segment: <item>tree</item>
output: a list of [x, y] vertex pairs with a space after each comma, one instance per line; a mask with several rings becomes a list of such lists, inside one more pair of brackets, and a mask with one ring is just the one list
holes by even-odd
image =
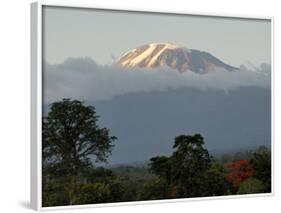
[[45, 170], [43, 170], [42, 181], [42, 204], [44, 207], [49, 206], [53, 206], [68, 205], [69, 201], [68, 200], [68, 195], [65, 189], [66, 185], [64, 176], [61, 176], [51, 175], [49, 169]]
[[85, 204], [102, 203], [109, 202], [110, 200], [110, 189], [108, 184], [101, 182], [97, 182], [95, 183], [89, 183], [81, 184], [81, 185], [79, 189], [80, 192], [77, 197], [77, 204]]
[[236, 160], [238, 161], [234, 161], [228, 164], [227, 163], [228, 172], [225, 176], [226, 180], [230, 183], [231, 183], [233, 188], [232, 191], [236, 192], [237, 191], [240, 184], [240, 183], [248, 178], [253, 176], [254, 172], [254, 170], [249, 160]]
[[166, 179], [169, 180], [171, 175], [170, 173], [171, 171], [170, 158], [165, 156], [157, 156], [159, 157], [154, 157], [150, 159], [150, 161], [149, 166], [152, 171], [157, 175]]
[[[171, 176], [172, 178], [171, 169], [171, 161], [169, 157], [163, 156], [157, 156], [159, 157], [154, 157], [150, 159], [150, 161], [149, 166], [151, 171], [155, 174], [159, 176], [160, 180], [158, 180], [157, 185], [158, 186], [160, 182], [162, 187], [163, 185], [161, 195], [162, 193], [163, 197], [169, 197], [169, 191], [171, 184]], [[158, 187], [158, 192], [160, 188], [161, 190], [161, 187]]]
[[124, 189], [125, 191], [124, 185], [124, 181], [121, 177], [117, 176], [110, 170], [102, 167], [97, 168], [93, 168], [89, 169], [88, 174], [84, 180], [79, 186], [79, 191], [78, 189], [76, 204], [81, 204], [113, 202], [123, 201]]
[[97, 162], [106, 162], [107, 157], [111, 154], [113, 146], [112, 142], [117, 138], [109, 135], [109, 130], [106, 128], [101, 128], [97, 125], [98, 119], [94, 106], [85, 106], [84, 103], [77, 100], [63, 99], [62, 101], [51, 104], [49, 113], [47, 117], [43, 118], [43, 141], [42, 148], [43, 146], [43, 170], [47, 165], [54, 164], [60, 165], [60, 169], [63, 173], [67, 180], [67, 188], [69, 199], [69, 204], [71, 205], [76, 203], [76, 193], [79, 176], [91, 164], [94, 159]]
[[[122, 200], [124, 193], [124, 179], [119, 176], [114, 174], [112, 170], [101, 167], [96, 167], [98, 168], [90, 168], [86, 173], [84, 181], [84, 187], [86, 183], [87, 187], [91, 184], [100, 183], [105, 184], [108, 188], [110, 193], [107, 197], [107, 201], [104, 202], [116, 201], [114, 202], [120, 201]], [[79, 191], [80, 197], [80, 202], [81, 202], [83, 195], [84, 191]]]
[[157, 188], [157, 193], [154, 193], [149, 190], [145, 190], [147, 196], [162, 198], [190, 197], [211, 196], [229, 194], [228, 189], [229, 185], [225, 179], [225, 170], [223, 166], [215, 161], [209, 154], [207, 149], [203, 147], [204, 143], [204, 139], [199, 133], [194, 135], [183, 135], [177, 136], [173, 147], [175, 150], [170, 157], [162, 156], [155, 157], [150, 159], [150, 169], [154, 174], [158, 176], [157, 182], [155, 181], [150, 184]]
[[209, 154], [207, 150], [203, 147], [204, 143], [204, 139], [200, 134], [193, 135], [180, 135], [175, 138], [175, 142], [173, 148], [176, 149], [170, 157], [161, 156], [155, 157], [150, 159], [150, 169], [160, 178], [164, 180], [165, 188], [164, 195], [166, 198], [171, 197], [193, 197], [204, 196], [214, 193], [207, 190], [206, 191], [206, 187], [209, 187], [209, 182], [207, 176], [215, 178], [216, 174], [211, 171], [208, 174], [208, 170], [211, 164], [212, 158]]
[[265, 186], [264, 192], [271, 192], [271, 154], [268, 148], [261, 146], [253, 155], [252, 159], [251, 160], [251, 164], [252, 164], [255, 171], [254, 173], [254, 177], [262, 181]]
[[142, 190], [140, 193], [140, 199], [143, 200], [151, 200], [162, 199], [167, 198], [166, 187], [167, 184], [164, 178], [159, 177], [155, 177], [155, 178], [146, 181], [143, 186]]
[[204, 176], [206, 180], [202, 181], [205, 185], [205, 192], [207, 196], [214, 196], [225, 195], [230, 193], [229, 188], [229, 184], [226, 180], [225, 177], [226, 171], [223, 165], [215, 161], [212, 161], [209, 167]]
[[255, 178], [251, 177], [242, 182], [239, 187], [237, 194], [245, 194], [262, 193], [264, 190], [264, 184], [259, 180]]
[[175, 143], [173, 147], [176, 151], [175, 150], [171, 157], [172, 165], [172, 172], [174, 181], [177, 185], [178, 193], [179, 196], [187, 197], [191, 197], [206, 196], [206, 191], [205, 187], [207, 187], [204, 183], [206, 171], [207, 171], [210, 165], [212, 159], [207, 150], [203, 147], [204, 143], [204, 139], [199, 133], [194, 135], [181, 135], [175, 138]]

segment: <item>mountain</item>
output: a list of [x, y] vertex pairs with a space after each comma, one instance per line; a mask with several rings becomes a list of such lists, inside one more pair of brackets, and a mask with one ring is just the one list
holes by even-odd
[[[105, 127], [110, 129], [110, 135], [114, 135], [118, 138], [114, 143], [114, 148], [112, 154], [109, 159], [110, 164], [120, 164], [145, 161], [155, 156], [171, 154], [175, 136], [182, 134], [192, 134], [199, 133], [203, 135], [205, 139], [205, 145], [208, 150], [212, 152], [222, 152], [242, 150], [256, 148], [261, 145], [265, 145], [270, 147], [271, 139], [271, 90], [259, 87], [251, 86], [246, 87], [241, 87], [227, 92], [215, 89], [202, 90], [194, 88], [187, 88], [171, 89], [166, 91], [140, 92], [117, 96], [109, 100], [99, 101], [90, 101], [85, 103], [95, 107], [99, 119], [98, 123], [100, 127]], [[46, 116], [50, 109], [48, 105], [43, 105], [43, 115]]]
[[167, 66], [173, 69], [176, 69], [181, 72], [190, 71], [202, 74], [206, 73], [211, 72], [217, 69], [224, 69], [228, 71], [234, 71], [239, 69], [237, 68], [226, 64], [219, 59], [210, 54], [206, 52], [193, 49], [189, 49], [174, 44], [168, 43], [152, 43], [137, 47], [129, 51], [124, 54], [117, 60], [117, 64], [126, 67], [134, 67], [153, 68], [158, 67]]
[[104, 101], [96, 101], [88, 104], [95, 106], [97, 112], [99, 116], [99, 126], [110, 128], [110, 133], [118, 138], [115, 142], [112, 155], [109, 160], [110, 163], [126, 163], [147, 160], [154, 156], [171, 154], [175, 136], [182, 134], [192, 134], [199, 133], [203, 135], [205, 139], [205, 147], [210, 151], [222, 152], [236, 150], [256, 148], [261, 145], [265, 145], [270, 147], [271, 137], [271, 90], [258, 87], [241, 87], [227, 92], [214, 89], [202, 90], [186, 87], [188, 88], [173, 89], [165, 91], [145, 92], [117, 96], [110, 100]]

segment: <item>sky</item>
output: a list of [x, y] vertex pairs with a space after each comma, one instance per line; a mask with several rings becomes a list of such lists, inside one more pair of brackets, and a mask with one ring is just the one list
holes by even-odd
[[43, 59], [51, 64], [59, 64], [64, 62], [68, 58], [89, 57], [101, 65], [110, 65], [123, 54], [131, 49], [148, 43], [161, 42], [165, 42], [174, 43], [192, 49], [196, 49], [208, 52], [230, 65], [239, 67], [240, 64], [244, 64], [249, 61], [254, 64], [258, 65], [271, 62], [271, 24], [269, 20], [262, 20], [198, 16], [151, 13], [141, 13], [121, 11], [112, 11], [89, 9], [73, 8], [53, 7], [45, 6], [43, 13]]

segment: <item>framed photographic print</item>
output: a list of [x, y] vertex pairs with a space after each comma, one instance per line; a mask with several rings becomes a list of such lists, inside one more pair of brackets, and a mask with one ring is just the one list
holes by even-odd
[[272, 91], [273, 74], [272, 35], [273, 21], [272, 17], [248, 17], [168, 11], [143, 11], [125, 8], [102, 8], [93, 6], [43, 3], [39, 2], [31, 5], [32, 102], [31, 193], [32, 208], [36, 210], [161, 202], [168, 202], [255, 196], [267, 196], [273, 193]]

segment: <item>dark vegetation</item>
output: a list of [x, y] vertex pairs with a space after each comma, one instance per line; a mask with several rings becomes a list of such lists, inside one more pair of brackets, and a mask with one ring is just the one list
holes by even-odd
[[65, 99], [59, 102], [52, 103], [48, 116], [43, 118], [43, 148], [42, 152], [43, 160], [42, 165], [43, 171], [42, 186], [43, 206], [56, 206], [101, 203], [146, 200], [184, 198], [228, 195], [258, 193], [266, 193], [271, 192], [271, 151], [265, 147], [260, 147], [256, 150], [221, 155], [213, 157], [204, 146], [204, 138], [200, 134], [188, 135], [180, 135], [175, 138], [172, 155], [168, 156], [157, 156], [150, 159], [148, 164], [143, 166], [123, 165], [107, 168], [96, 166], [98, 162], [106, 162], [114, 147], [113, 142], [118, 138], [110, 135], [109, 129], [98, 127], [98, 118], [94, 107], [85, 105], [80, 101]]

